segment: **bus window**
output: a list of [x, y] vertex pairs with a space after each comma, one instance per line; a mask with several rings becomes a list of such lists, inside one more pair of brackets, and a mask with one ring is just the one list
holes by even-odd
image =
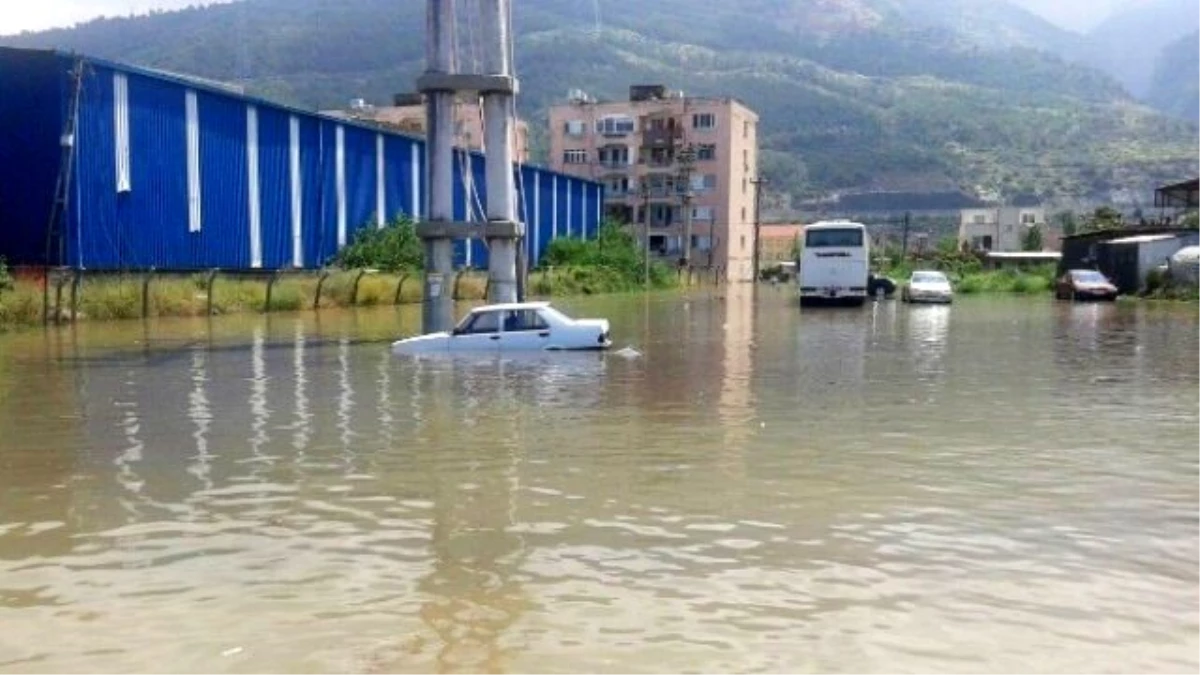
[[805, 247], [812, 248], [845, 247], [850, 248], [863, 246], [863, 230], [859, 229], [849, 228], [847, 229], [819, 229], [811, 230], [806, 233]]

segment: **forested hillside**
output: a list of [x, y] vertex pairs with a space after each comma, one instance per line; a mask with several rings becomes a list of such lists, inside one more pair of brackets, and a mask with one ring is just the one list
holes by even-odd
[[[1196, 125], [1167, 117], [1133, 101], [1116, 81], [1094, 69], [1069, 63], [1038, 46], [1050, 41], [1079, 39], [1001, 0], [730, 0], [703, 6], [685, 0], [522, 0], [516, 5], [517, 61], [522, 84], [521, 109], [539, 128], [547, 106], [575, 87], [600, 97], [622, 97], [632, 83], [661, 83], [690, 93], [736, 95], [762, 115], [763, 172], [796, 201], [854, 192], [962, 190], [989, 198], [1023, 194], [1106, 199], [1147, 192], [1152, 185], [1195, 173]], [[133, 18], [98, 20], [75, 28], [1, 39], [5, 44], [57, 47], [242, 83], [258, 93], [315, 108], [340, 107], [353, 96], [383, 103], [395, 92], [409, 89], [422, 66], [424, 21], [423, 2], [387, 0], [247, 0], [243, 2]], [[472, 42], [464, 26], [463, 55], [470, 63]]]

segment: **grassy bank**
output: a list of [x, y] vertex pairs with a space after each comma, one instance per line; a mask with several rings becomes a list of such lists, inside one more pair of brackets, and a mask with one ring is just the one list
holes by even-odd
[[1054, 265], [1047, 265], [998, 269], [985, 269], [980, 259], [973, 254], [952, 250], [940, 250], [918, 258], [901, 259], [894, 251], [887, 251], [877, 263], [883, 274], [900, 284], [907, 281], [914, 269], [935, 269], [944, 272], [950, 279], [956, 293], [967, 295], [995, 293], [1028, 294], [1049, 293], [1053, 289], [1056, 269]]
[[[356, 271], [332, 272], [321, 286], [319, 303], [317, 297], [319, 274], [290, 274], [279, 278], [272, 287], [269, 308], [267, 304], [267, 278], [217, 277], [212, 287], [211, 307], [205, 276], [154, 276], [147, 289], [145, 308], [147, 317], [190, 317], [227, 314], [298, 311], [316, 308], [363, 307], [414, 304], [422, 302], [422, 273], [382, 273], [362, 275], [355, 290]], [[63, 285], [59, 320], [100, 321], [142, 318], [143, 314], [143, 282], [141, 276], [85, 277], [78, 288], [76, 316], [72, 317], [70, 282]], [[543, 297], [554, 297], [622, 292], [643, 288], [612, 269], [589, 267], [536, 270], [529, 277], [529, 295]], [[43, 287], [39, 281], [19, 279], [0, 291], [0, 330], [43, 323]], [[457, 276], [453, 289], [455, 300], [480, 301], [486, 298], [487, 284], [486, 271], [469, 271]], [[57, 289], [52, 283], [50, 295], [51, 319], [55, 318]]]

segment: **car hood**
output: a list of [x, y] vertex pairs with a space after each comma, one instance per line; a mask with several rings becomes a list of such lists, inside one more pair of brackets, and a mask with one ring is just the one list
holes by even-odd
[[420, 346], [437, 341], [446, 339], [450, 337], [450, 333], [442, 331], [408, 338], [397, 341], [393, 343], [393, 348]]
[[1076, 282], [1075, 284], [1076, 288], [1087, 290], [1116, 290], [1115, 285], [1105, 282]]

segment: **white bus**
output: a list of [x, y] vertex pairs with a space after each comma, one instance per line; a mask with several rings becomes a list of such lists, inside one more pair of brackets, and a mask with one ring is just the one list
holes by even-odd
[[801, 302], [806, 304], [821, 301], [862, 305], [868, 297], [869, 275], [869, 240], [864, 224], [848, 221], [824, 221], [805, 226], [798, 271], [798, 281]]

